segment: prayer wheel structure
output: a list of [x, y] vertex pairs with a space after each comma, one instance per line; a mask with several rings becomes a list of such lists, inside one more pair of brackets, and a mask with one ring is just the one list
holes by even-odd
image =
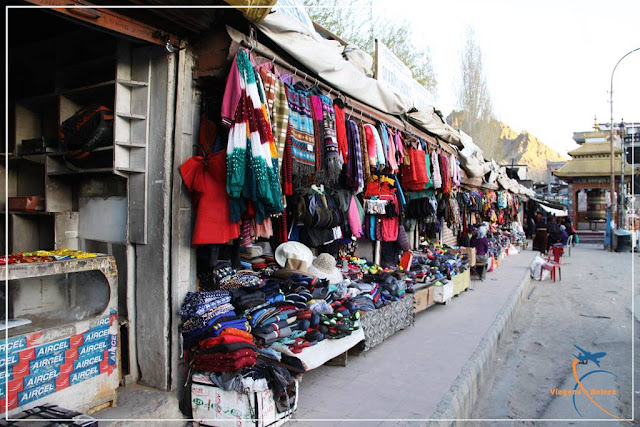
[[605, 191], [601, 189], [593, 189], [587, 192], [587, 215], [588, 219], [593, 220], [606, 220], [606, 211], [607, 201]]

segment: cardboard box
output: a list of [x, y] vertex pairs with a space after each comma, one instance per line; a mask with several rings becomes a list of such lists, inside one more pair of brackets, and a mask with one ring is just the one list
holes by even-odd
[[433, 285], [432, 287], [434, 294], [433, 300], [437, 303], [445, 303], [449, 301], [453, 296], [454, 289], [454, 285], [452, 281], [449, 281], [440, 286]]
[[40, 196], [22, 196], [20, 197], [8, 197], [8, 211], [44, 211], [44, 197]]
[[260, 392], [240, 393], [233, 391], [227, 391], [216, 387], [206, 375], [194, 373], [191, 390], [191, 398], [193, 414], [193, 418], [202, 425], [214, 426], [225, 425], [233, 425], [237, 427], [277, 427], [285, 423], [296, 410], [298, 399], [298, 382], [296, 379], [296, 392], [294, 408], [282, 413], [277, 412], [273, 394], [270, 389]]
[[476, 248], [466, 247], [464, 247], [460, 246], [462, 247], [453, 248], [450, 250], [454, 253], [466, 253], [468, 257], [469, 262], [469, 266], [475, 266], [476, 264], [476, 256], [477, 252]]
[[417, 290], [414, 294], [414, 314], [424, 310], [434, 304], [434, 292], [433, 287], [428, 287]]

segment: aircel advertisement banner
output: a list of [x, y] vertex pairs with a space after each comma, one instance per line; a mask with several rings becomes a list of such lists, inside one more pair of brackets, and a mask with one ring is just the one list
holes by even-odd
[[[113, 325], [117, 324], [117, 312], [112, 311], [110, 315], [100, 319], [87, 330], [78, 333], [73, 326], [68, 326], [19, 336], [0, 341], [0, 405], [4, 409], [7, 404], [9, 410], [22, 406], [102, 374], [112, 375], [117, 366], [117, 329]], [[45, 337], [55, 338], [51, 341], [44, 341]]]

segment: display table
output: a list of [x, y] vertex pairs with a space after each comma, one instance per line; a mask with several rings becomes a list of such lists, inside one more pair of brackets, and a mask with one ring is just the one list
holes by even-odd
[[363, 313], [360, 320], [360, 325], [364, 332], [364, 349], [365, 351], [377, 345], [396, 332], [414, 323], [414, 296], [406, 293], [404, 298], [379, 309]]
[[454, 289], [454, 296], [458, 295], [465, 290], [469, 288], [470, 284], [470, 271], [471, 270], [467, 269], [463, 272], [458, 274], [451, 279], [453, 283]]
[[338, 339], [326, 339], [311, 347], [307, 347], [301, 352], [296, 354], [292, 352], [284, 346], [277, 349], [283, 353], [299, 360], [303, 371], [308, 371], [314, 369], [339, 356], [355, 346], [360, 342], [365, 340], [365, 334], [362, 327], [355, 331], [348, 336]]

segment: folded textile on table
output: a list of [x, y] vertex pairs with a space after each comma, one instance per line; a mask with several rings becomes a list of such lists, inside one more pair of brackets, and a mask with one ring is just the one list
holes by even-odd
[[206, 328], [206, 327], [216, 323], [222, 319], [228, 317], [236, 317], [236, 314], [233, 310], [233, 306], [227, 303], [222, 305], [217, 308], [197, 317], [193, 317], [186, 320], [181, 327], [181, 332], [192, 332], [196, 330]]
[[245, 342], [234, 342], [221, 344], [202, 347], [198, 350], [198, 354], [217, 354], [221, 355], [234, 352], [238, 350], [247, 349], [257, 351], [257, 347], [253, 343], [244, 341]]
[[231, 295], [226, 291], [211, 291], [209, 292], [188, 292], [182, 305], [180, 312], [181, 318], [184, 321], [191, 317], [199, 316], [211, 310], [220, 305], [231, 302]]
[[199, 342], [199, 347], [202, 349], [208, 348], [219, 345], [223, 344], [240, 343], [246, 343], [253, 344], [253, 337], [249, 338], [239, 336], [235, 335], [220, 335], [222, 336], [207, 338]]

